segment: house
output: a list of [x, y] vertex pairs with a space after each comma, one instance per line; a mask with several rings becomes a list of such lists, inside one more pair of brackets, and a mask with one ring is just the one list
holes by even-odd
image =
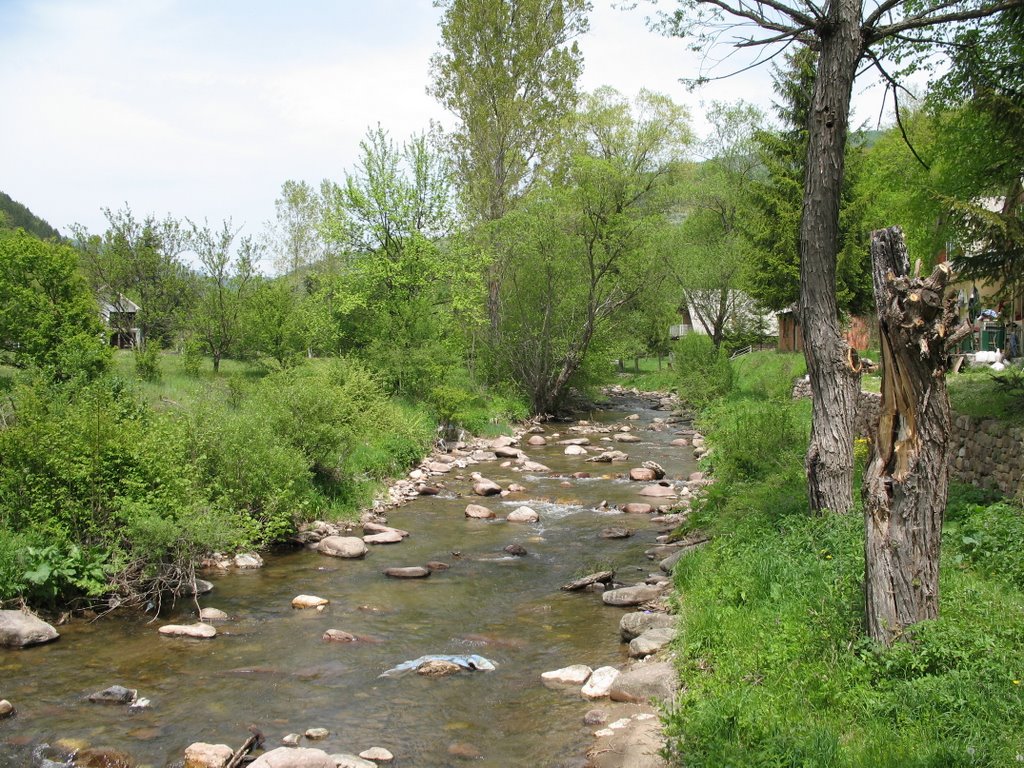
[[[778, 329], [778, 352], [800, 352], [804, 350], [797, 304], [795, 304], [777, 313]], [[867, 350], [870, 346], [871, 340], [871, 326], [866, 318], [855, 316], [848, 316], [844, 322], [843, 335], [850, 347], [859, 351]]]
[[123, 349], [127, 348], [140, 347], [143, 341], [141, 329], [137, 326], [137, 316], [141, 308], [122, 294], [118, 294], [116, 299], [112, 301], [102, 301], [100, 305], [100, 313], [108, 333], [109, 344]]

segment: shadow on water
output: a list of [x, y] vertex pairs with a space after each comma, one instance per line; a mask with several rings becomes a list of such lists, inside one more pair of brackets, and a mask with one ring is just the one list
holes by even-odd
[[[602, 507], [640, 500], [638, 485], [614, 477], [648, 458], [662, 464], [671, 478], [684, 478], [695, 468], [689, 450], [670, 446], [674, 430], [650, 431], [651, 420], [668, 414], [636, 409], [642, 418], [632, 423], [642, 443], [614, 446], [631, 454], [628, 464], [596, 464], [563, 454], [563, 446], [527, 447], [530, 457], [551, 467], [550, 475], [523, 474], [490, 462], [465, 470], [466, 479], [444, 478], [451, 493], [419, 499], [389, 514], [389, 522], [412, 533], [402, 544], [375, 546], [363, 561], [337, 560], [306, 551], [269, 555], [263, 569], [207, 576], [216, 586], [200, 603], [229, 613], [213, 641], [162, 637], [145, 617], [120, 616], [62, 627], [58, 643], [0, 654], [0, 696], [14, 702], [19, 715], [0, 723], [0, 767], [32, 766], [32, 750], [42, 744], [75, 743], [122, 750], [143, 766], [165, 766], [181, 760], [186, 746], [196, 740], [240, 746], [251, 723], [262, 729], [271, 748], [286, 734], [320, 726], [331, 731], [327, 740], [308, 744], [336, 754], [382, 745], [397, 755], [395, 765], [427, 768], [458, 763], [450, 748], [480, 755], [471, 763], [483, 767], [517, 765], [576, 765], [592, 731], [581, 720], [590, 704], [573, 691], [547, 689], [540, 681], [541, 672], [570, 664], [619, 665], [627, 658], [616, 629], [623, 610], [603, 606], [597, 593], [561, 593], [559, 586], [587, 572], [613, 567], [622, 582], [641, 581], [654, 566], [643, 554], [659, 533], [643, 517], [621, 515]], [[412, 673], [381, 678], [383, 671], [421, 655], [476, 653], [494, 662], [496, 669], [431, 680]], [[153, 704], [138, 711], [88, 703], [85, 696], [115, 683], [136, 689]], [[468, 475], [473, 468], [503, 485], [517, 481], [528, 489], [501, 500], [470, 497]], [[436, 559], [452, 566], [423, 580], [394, 580], [381, 575], [388, 566], [419, 565]], [[324, 612], [291, 609], [290, 600], [300, 592], [330, 599]], [[501, 518], [521, 504], [533, 507], [542, 517], [538, 524], [509, 524]], [[499, 515], [496, 521], [465, 520], [464, 509], [469, 501], [487, 504]], [[636, 536], [619, 540], [601, 539], [600, 530], [613, 524], [637, 528]], [[356, 643], [326, 643], [320, 638], [331, 627], [363, 637]], [[195, 621], [193, 603], [179, 604], [174, 620]], [[593, 413], [604, 424], [623, 419], [625, 410]], [[503, 551], [508, 544], [522, 544], [528, 554], [514, 558]], [[575, 437], [556, 423], [547, 430]], [[571, 478], [583, 470], [593, 477]]]

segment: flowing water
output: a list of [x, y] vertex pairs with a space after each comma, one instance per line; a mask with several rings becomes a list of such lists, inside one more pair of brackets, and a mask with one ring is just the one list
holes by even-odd
[[[226, 611], [233, 620], [218, 623], [219, 635], [210, 641], [165, 637], [156, 632], [161, 623], [195, 621], [195, 605], [179, 604], [177, 612], [150, 624], [146, 617], [124, 615], [63, 626], [58, 642], [19, 651], [0, 651], [0, 696], [16, 704], [18, 716], [0, 722], [0, 767], [32, 766], [32, 748], [65, 739], [126, 752], [141, 766], [166, 766], [182, 759], [185, 747], [196, 740], [240, 746], [251, 723], [264, 731], [270, 749], [286, 734], [320, 726], [331, 731], [327, 740], [302, 743], [334, 753], [384, 746], [396, 755], [395, 766], [578, 766], [593, 729], [582, 724], [582, 716], [592, 705], [573, 691], [550, 689], [541, 684], [541, 672], [572, 664], [622, 665], [628, 657], [616, 630], [623, 610], [604, 606], [597, 593], [565, 593], [558, 587], [584, 573], [614, 567], [619, 582], [636, 583], [657, 567], [643, 556], [659, 532], [644, 516], [619, 514], [600, 507], [644, 499], [636, 494], [642, 485], [613, 477], [647, 458], [661, 463], [670, 478], [684, 478], [695, 468], [689, 449], [670, 446], [674, 430], [649, 431], [652, 418], [668, 416], [633, 402], [621, 410], [588, 414], [594, 421], [612, 423], [633, 412], [642, 416], [632, 423], [643, 443], [611, 446], [631, 454], [628, 464], [596, 464], [563, 454], [563, 446], [525, 447], [530, 458], [552, 467], [551, 476], [519, 473], [487, 462], [464, 471], [465, 481], [443, 478], [450, 493], [418, 499], [389, 513], [389, 524], [412, 532], [402, 544], [374, 546], [364, 560], [341, 560], [306, 551], [269, 555], [263, 569], [206, 575], [216, 586], [200, 603]], [[420, 655], [477, 653], [494, 662], [496, 669], [431, 680], [412, 673], [382, 679], [381, 672]], [[134, 688], [153, 705], [137, 711], [87, 702], [86, 695], [114, 684]], [[505, 499], [470, 497], [468, 473], [474, 469], [503, 485], [516, 481], [528, 489]], [[391, 580], [380, 573], [386, 566], [421, 565], [435, 559], [452, 566], [423, 580]], [[293, 610], [289, 602], [297, 594], [314, 594], [331, 600], [325, 611]], [[541, 513], [539, 524], [504, 523], [503, 514], [525, 504]], [[475, 500], [498, 512], [498, 521], [466, 521], [464, 507]], [[367, 637], [362, 643], [325, 643], [320, 637], [331, 627]], [[601, 539], [600, 530], [612, 525], [638, 529], [635, 537], [619, 540]], [[504, 546], [521, 543], [529, 553], [523, 557], [506, 556]], [[452, 756], [451, 749], [478, 752], [470, 763]], [[593, 478], [571, 479], [577, 471], [590, 471]]]

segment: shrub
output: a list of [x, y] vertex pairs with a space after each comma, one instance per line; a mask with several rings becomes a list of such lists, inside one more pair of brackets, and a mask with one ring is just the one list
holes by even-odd
[[799, 459], [806, 445], [807, 437], [794, 414], [794, 406], [772, 402], [745, 400], [727, 400], [706, 414], [704, 423], [709, 445], [713, 450], [712, 463], [716, 477], [720, 482], [731, 483], [767, 479], [782, 472], [788, 466], [800, 465]]
[[133, 352], [133, 357], [135, 373], [141, 380], [149, 382], [156, 382], [160, 380], [162, 375], [160, 363], [160, 357], [159, 352], [155, 344], [147, 344], [141, 348], [136, 347]]
[[727, 353], [722, 349], [715, 349], [710, 339], [705, 335], [691, 333], [684, 336], [676, 343], [675, 356], [679, 382], [678, 394], [684, 401], [697, 408], [703, 408], [716, 400], [725, 396], [731, 389], [733, 376]]

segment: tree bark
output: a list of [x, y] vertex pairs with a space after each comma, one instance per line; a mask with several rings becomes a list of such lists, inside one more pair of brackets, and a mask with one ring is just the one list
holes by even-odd
[[955, 297], [943, 301], [944, 289], [952, 271], [946, 264], [940, 264], [929, 278], [911, 277], [901, 229], [894, 227], [872, 233], [873, 280], [880, 330], [882, 377], [880, 419], [864, 480], [866, 614], [869, 636], [887, 646], [903, 637], [906, 628], [920, 621], [937, 617], [939, 610], [939, 560], [942, 517], [947, 499], [950, 413], [945, 381], [950, 352], [966, 329], [952, 330], [956, 322]]
[[841, 337], [836, 300], [836, 266], [839, 247], [839, 213], [844, 167], [845, 148], [852, 84], [862, 52], [861, 0], [834, 0], [819, 30], [821, 45], [809, 118], [807, 166], [805, 173], [804, 203], [800, 227], [800, 320], [806, 360], [812, 388], [812, 432], [805, 463], [810, 507], [815, 512], [849, 513], [852, 509], [853, 449], [854, 414], [859, 390], [860, 366], [857, 357]]

